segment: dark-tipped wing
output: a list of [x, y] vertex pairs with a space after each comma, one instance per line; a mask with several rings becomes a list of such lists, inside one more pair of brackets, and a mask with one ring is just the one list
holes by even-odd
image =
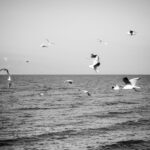
[[95, 68], [96, 68], [100, 66], [100, 62], [99, 62], [95, 64], [94, 67]]
[[8, 69], [4, 68], [3, 68], [1, 69], [0, 70], [1, 71], [6, 71], [8, 75], [9, 73]]
[[131, 84], [131, 83], [127, 77], [124, 77], [123, 80], [125, 84]]
[[91, 58], [96, 58], [97, 55], [95, 54], [91, 54]]

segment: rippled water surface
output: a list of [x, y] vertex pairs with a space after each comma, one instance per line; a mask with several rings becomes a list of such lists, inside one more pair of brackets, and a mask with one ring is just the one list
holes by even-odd
[[[74, 150], [90, 150], [113, 149], [137, 149], [141, 150], [150, 148], [150, 76], [140, 76], [141, 78], [138, 83], [141, 88], [138, 92], [131, 90], [126, 90], [114, 91], [110, 88], [115, 84], [122, 81], [123, 76], [107, 75], [108, 76], [100, 75], [49, 75], [51, 76], [41, 75], [37, 76], [33, 75], [24, 76], [22, 75], [13, 76], [14, 83], [12, 89], [7, 89], [6, 76], [0, 76], [0, 149], [5, 150]], [[70, 79], [74, 80], [74, 83], [69, 85], [64, 83], [65, 79]], [[91, 96], [86, 95], [82, 90], [88, 90], [91, 94]], [[136, 77], [138, 76], [129, 76], [129, 78]]]

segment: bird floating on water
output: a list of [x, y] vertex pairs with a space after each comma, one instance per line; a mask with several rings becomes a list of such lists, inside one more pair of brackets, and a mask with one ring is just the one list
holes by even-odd
[[90, 96], [92, 95], [88, 92], [90, 91], [84, 90], [81, 91], [89, 96]]
[[93, 59], [93, 64], [88, 66], [93, 69], [97, 72], [99, 72], [98, 67], [100, 66], [100, 62], [99, 57], [97, 54], [91, 54], [91, 58]]
[[137, 89], [141, 89], [140, 88], [139, 86], [136, 86], [137, 81], [141, 79], [142, 78], [136, 77], [138, 78], [133, 78], [129, 80], [127, 77], [125, 77], [122, 79], [125, 84], [125, 86], [120, 86], [118, 85], [112, 86], [112, 89], [117, 90], [121, 89], [119, 88], [124, 89], [134, 89], [136, 92]]
[[64, 83], [74, 84], [72, 83], [75, 81], [71, 80], [65, 80]]

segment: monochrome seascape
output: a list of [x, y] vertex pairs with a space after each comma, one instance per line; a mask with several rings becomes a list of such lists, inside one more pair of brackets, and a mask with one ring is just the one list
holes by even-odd
[[[113, 91], [112, 86], [117, 83], [123, 84], [122, 79], [125, 75], [12, 75], [13, 85], [10, 89], [7, 86], [6, 75], [1, 75], [0, 78], [0, 150], [78, 150], [83, 150], [128, 149], [133, 149], [145, 150], [150, 148], [150, 75], [126, 75], [130, 78], [141, 77], [137, 84], [142, 88], [137, 91], [131, 90], [123, 90]], [[74, 80], [73, 84], [64, 83], [65, 80]], [[86, 95], [82, 90], [87, 90], [90, 92], [91, 96]]]

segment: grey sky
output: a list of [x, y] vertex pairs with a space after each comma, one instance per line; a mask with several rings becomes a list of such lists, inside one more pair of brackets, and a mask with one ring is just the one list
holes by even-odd
[[[95, 74], [95, 72], [88, 67], [92, 62], [90, 59], [90, 54], [93, 53], [100, 55], [101, 65], [99, 74], [150, 74], [149, 64], [150, 66], [150, 41], [149, 43], [150, 36], [149, 32], [150, 22], [150, 0], [0, 0], [0, 18], [1, 22], [0, 27], [0, 67], [7, 67], [11, 73], [28, 74]], [[48, 48], [41, 48], [40, 45], [46, 38], [56, 43]], [[127, 33], [131, 28], [138, 33], [134, 36], [130, 37]], [[107, 45], [98, 42], [98, 38], [108, 43]], [[26, 59], [31, 62], [26, 63]], [[7, 56], [7, 60], [3, 58]]]

